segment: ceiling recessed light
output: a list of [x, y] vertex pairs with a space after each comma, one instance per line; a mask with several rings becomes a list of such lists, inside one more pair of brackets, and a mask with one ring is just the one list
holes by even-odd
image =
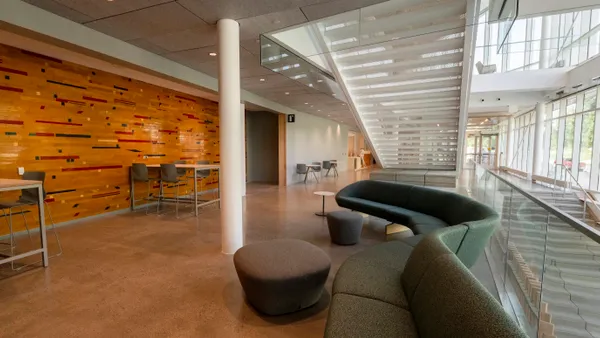
[[343, 103], [341, 104], [345, 106], [347, 104]]
[[260, 81], [263, 82], [266, 80], [264, 78], [260, 78]]
[[308, 102], [306, 102], [303, 104], [308, 105]]
[[312, 82], [310, 85], [309, 83], [309, 87], [313, 87], [313, 86]]
[[315, 106], [312, 105], [309, 107], [313, 108]]
[[322, 79], [318, 79], [318, 80], [316, 81], [320, 83], [324, 81]]
[[215, 52], [211, 52], [210, 51], [209, 56], [217, 56], [217, 53]]
[[328, 114], [327, 116], [330, 117], [328, 116], [332, 116]]
[[290, 93], [289, 92], [285, 92], [285, 95], [289, 95]]
[[319, 112], [322, 110], [317, 110]]
[[335, 92], [333, 95], [332, 93], [332, 96], [336, 96]]

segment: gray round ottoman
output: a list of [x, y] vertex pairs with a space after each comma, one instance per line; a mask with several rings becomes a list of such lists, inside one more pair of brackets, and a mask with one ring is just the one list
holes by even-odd
[[358, 213], [347, 211], [335, 211], [327, 214], [327, 221], [330, 235], [332, 242], [341, 245], [352, 245], [357, 243], [360, 239], [363, 223], [363, 216]]
[[248, 302], [260, 312], [270, 315], [279, 315], [294, 312], [314, 305], [320, 298], [330, 270], [330, 259], [324, 251], [308, 242], [292, 239], [278, 239], [270, 241], [250, 244], [239, 249], [234, 256], [234, 265]]

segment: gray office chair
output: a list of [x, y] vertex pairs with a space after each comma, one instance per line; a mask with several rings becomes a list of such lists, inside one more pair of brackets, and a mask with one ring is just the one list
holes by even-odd
[[178, 171], [175, 164], [161, 164], [160, 167], [161, 170], [160, 175], [160, 191], [158, 199], [157, 208], [157, 214], [159, 214], [161, 201], [165, 196], [163, 187], [163, 183], [170, 183], [175, 184], [176, 188], [175, 196], [176, 211], [176, 217], [179, 218], [179, 212], [178, 214], [179, 206], [179, 188], [180, 184], [185, 182], [185, 180], [181, 180]]
[[[16, 246], [14, 242], [14, 235], [12, 227], [12, 219], [13, 209], [18, 208], [21, 212], [26, 230], [31, 242], [32, 239], [23, 208], [23, 206], [38, 206], [39, 194], [37, 188], [21, 189], [21, 196], [15, 201], [4, 201], [0, 202], [0, 207], [6, 219], [6, 209], [8, 209], [8, 221], [11, 251], [11, 255], [14, 255], [14, 249]], [[45, 172], [24, 172], [21, 179], [28, 180], [41, 181], [43, 193], [42, 200], [45, 200], [46, 194], [44, 187], [45, 176]], [[55, 236], [59, 249], [58, 254], [48, 257], [60, 256], [63, 251], [48, 204], [48, 203], [44, 201], [45, 209], [48, 213], [51, 223], [51, 228]], [[29, 265], [26, 265], [16, 269], [17, 270]], [[14, 271], [14, 265], [12, 265], [13, 269]]]
[[306, 164], [297, 164], [296, 173], [300, 175], [305, 175], [304, 182], [306, 184], [308, 173], [312, 171], [314, 176], [318, 183], [318, 179], [315, 173], [306, 166]]
[[334, 170], [334, 177], [338, 177], [339, 175], [337, 169], [337, 160], [333, 159], [335, 160], [330, 160], [331, 165], [333, 170]]
[[[177, 175], [180, 177], [186, 176], [187, 174], [187, 169], [177, 169]], [[177, 160], [172, 163], [176, 164], [186, 164], [186, 161], [184, 160]]]
[[322, 171], [321, 162], [312, 162], [312, 164], [317, 165], [319, 166], [311, 169], [316, 173], [320, 173]]
[[146, 214], [150, 213], [149, 212], [149, 206], [151, 199], [152, 201], [151, 194], [151, 181], [160, 181], [160, 178], [150, 178], [146, 164], [142, 163], [133, 163], [131, 168], [132, 168], [131, 174], [134, 182], [147, 182], [147, 197], [140, 200], [134, 200], [135, 196], [132, 197], [133, 203], [144, 200], [146, 201]]

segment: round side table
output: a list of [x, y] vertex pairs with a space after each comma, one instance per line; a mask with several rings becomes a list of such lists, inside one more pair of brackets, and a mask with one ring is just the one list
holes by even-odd
[[322, 196], [322, 211], [320, 212], [316, 212], [315, 215], [324, 217], [326, 216], [325, 209], [325, 197], [330, 196], [334, 196], [335, 194], [334, 192], [324, 191], [317, 191], [313, 193], [316, 195]]

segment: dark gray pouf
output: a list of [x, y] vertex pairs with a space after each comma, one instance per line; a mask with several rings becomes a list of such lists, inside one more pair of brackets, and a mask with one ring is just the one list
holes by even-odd
[[327, 214], [327, 221], [330, 235], [332, 242], [341, 245], [352, 245], [357, 243], [360, 239], [363, 223], [363, 218], [361, 214], [348, 211], [335, 211]]
[[234, 263], [240, 282], [245, 293], [247, 301], [259, 311], [269, 315], [279, 315], [294, 312], [314, 305], [320, 298], [329, 273], [331, 261], [327, 254], [321, 249], [307, 242], [293, 239], [279, 239], [270, 241], [250, 244], [238, 249], [234, 256]]

